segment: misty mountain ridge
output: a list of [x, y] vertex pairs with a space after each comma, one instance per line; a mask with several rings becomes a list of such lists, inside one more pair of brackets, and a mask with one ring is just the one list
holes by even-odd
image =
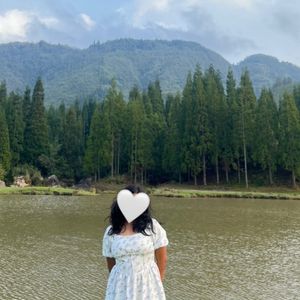
[[211, 64], [219, 70], [224, 81], [229, 68], [232, 68], [238, 82], [243, 69], [248, 68], [257, 96], [263, 86], [271, 87], [278, 81], [288, 78], [293, 82], [300, 82], [300, 68], [288, 62], [280, 62], [276, 57], [260, 54], [251, 55], [236, 65], [231, 64], [219, 54], [195, 42], [180, 41], [120, 39], [101, 43], [95, 43], [85, 49], [73, 48], [62, 44], [55, 45], [42, 41], [38, 43], [26, 43], [16, 42], [5, 44], [0, 44], [0, 80], [6, 80], [8, 90], [24, 90], [26, 86], [33, 87], [38, 75], [42, 78], [45, 90], [45, 99], [47, 105], [51, 103], [56, 105], [63, 101], [67, 104], [72, 102], [76, 99], [81, 99], [93, 96], [102, 97], [109, 86], [112, 78], [115, 78], [118, 86], [126, 98], [130, 89], [135, 85], [142, 89], [146, 89], [150, 82], [159, 79], [163, 93], [172, 93], [182, 90], [189, 71], [194, 71], [196, 64], [199, 64], [204, 72]]
[[243, 70], [248, 69], [250, 73], [256, 95], [257, 94], [258, 96], [262, 87], [268, 87], [272, 88], [279, 85], [284, 85], [287, 83], [295, 82], [300, 82], [300, 68], [293, 64], [288, 62], [280, 61], [275, 57], [263, 54], [255, 54], [245, 58], [243, 61], [234, 66], [235, 75], [239, 78]]

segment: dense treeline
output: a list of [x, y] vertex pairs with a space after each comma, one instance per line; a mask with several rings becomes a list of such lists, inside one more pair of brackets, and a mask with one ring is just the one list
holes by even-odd
[[5, 179], [9, 184], [16, 175], [29, 175], [35, 184], [40, 183], [40, 177], [55, 174], [61, 179], [70, 183], [78, 182], [82, 178], [92, 177], [95, 181], [103, 177], [125, 175], [135, 182], [154, 184], [167, 181], [188, 182], [193, 180], [194, 184], [244, 183], [248, 188], [249, 180], [259, 173], [263, 174], [270, 184], [274, 184], [274, 178], [285, 178], [288, 173], [294, 186], [300, 173], [300, 87], [295, 87], [293, 93], [285, 93], [277, 107], [270, 90], [262, 89], [259, 99], [256, 99], [248, 70], [242, 74], [239, 85], [235, 81], [232, 70], [228, 72], [225, 87], [222, 82], [220, 74], [211, 66], [203, 72], [198, 65], [193, 73], [189, 72], [183, 92], [169, 95], [163, 100], [159, 80], [150, 83], [147, 90], [141, 91], [135, 86], [131, 89], [127, 102], [113, 80], [106, 96], [102, 101], [88, 100], [81, 105], [75, 101], [72, 105], [67, 107], [63, 104], [58, 107], [51, 106], [46, 110], [44, 106], [44, 92], [42, 80], [38, 79], [32, 92], [27, 88], [22, 96], [14, 91], [7, 95], [5, 81], [0, 85], [0, 179]]

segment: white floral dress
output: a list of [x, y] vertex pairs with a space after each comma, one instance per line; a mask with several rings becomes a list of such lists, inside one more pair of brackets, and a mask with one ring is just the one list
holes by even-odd
[[149, 229], [145, 230], [152, 235], [147, 237], [141, 233], [136, 233], [128, 236], [114, 234], [108, 235], [111, 224], [106, 229], [103, 238], [102, 254], [106, 257], [114, 257], [116, 262], [109, 275], [106, 292], [105, 300], [165, 300], [166, 298], [158, 267], [155, 261], [154, 250], [169, 244], [165, 229], [159, 223], [156, 219], [152, 218], [153, 222], [153, 227], [155, 234]]

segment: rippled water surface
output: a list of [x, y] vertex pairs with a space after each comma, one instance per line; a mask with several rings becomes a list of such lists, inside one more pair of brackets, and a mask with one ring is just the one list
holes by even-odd
[[[268, 200], [153, 198], [152, 204], [154, 215], [162, 224], [167, 231], [170, 244], [168, 248], [168, 265], [164, 284], [168, 300], [245, 299], [259, 300], [300, 299], [300, 201]], [[0, 300], [32, 300], [36, 299], [49, 300], [84, 300], [103, 299], [107, 281], [107, 273], [105, 261], [101, 255], [101, 247], [103, 231], [107, 224], [104, 219], [108, 214], [112, 196], [104, 195], [95, 197], [22, 196], [0, 196]]]

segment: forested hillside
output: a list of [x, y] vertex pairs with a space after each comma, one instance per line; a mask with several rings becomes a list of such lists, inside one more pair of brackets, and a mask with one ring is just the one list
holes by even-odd
[[146, 88], [149, 82], [159, 79], [164, 93], [177, 91], [182, 89], [186, 75], [198, 62], [204, 69], [212, 64], [223, 73], [228, 71], [229, 63], [216, 53], [192, 42], [174, 41], [170, 42], [164, 41], [151, 41], [123, 39], [102, 44], [96, 43], [92, 45], [87, 49], [80, 50], [60, 45], [56, 46], [41, 42], [37, 44], [23, 43], [13, 43], [0, 45], [0, 80], [6, 80], [8, 89], [24, 89], [26, 85], [32, 86], [39, 75], [44, 81], [46, 104], [50, 103], [59, 104], [62, 100], [67, 104], [72, 102], [77, 98], [81, 98], [89, 96], [102, 96], [107, 90], [112, 78], [116, 79], [117, 85], [127, 97], [131, 87], [135, 84], [142, 89]]
[[277, 58], [270, 56], [259, 54], [248, 57], [243, 61], [234, 67], [235, 72], [237, 77], [240, 77], [244, 69], [246, 69], [250, 72], [252, 80], [254, 84], [254, 89], [256, 94], [259, 95], [262, 87], [266, 87], [270, 88], [275, 84], [275, 88], [282, 84], [284, 85], [291, 81], [296, 82], [300, 82], [300, 68], [290, 63], [286, 62], [280, 62]]
[[34, 184], [42, 184], [41, 176], [57, 175], [60, 180], [71, 184], [89, 177], [95, 180], [106, 177], [114, 177], [124, 176], [134, 182], [155, 184], [168, 181], [185, 182], [192, 182], [196, 185], [241, 183], [247, 186], [252, 183], [268, 184], [284, 184], [296, 186], [300, 173], [300, 86], [295, 87], [290, 93], [284, 93], [277, 105], [270, 89], [263, 89], [258, 99], [255, 95], [251, 78], [248, 71], [243, 72], [237, 84], [231, 69], [227, 74], [224, 88], [220, 74], [211, 66], [203, 72], [198, 64], [193, 73], [188, 73], [183, 90], [163, 98], [159, 80], [148, 84], [147, 89], [143, 91], [136, 86], [131, 87], [127, 102], [113, 79], [103, 101], [86, 100], [81, 107], [77, 101], [66, 107], [63, 103], [56, 107], [45, 108], [43, 83], [40, 78], [36, 81], [33, 91], [26, 89], [22, 93], [12, 92], [8, 93], [4, 82], [0, 87], [0, 180], [5, 180], [8, 184], [12, 182], [14, 176], [23, 175]]
[[[149, 83], [159, 79], [162, 91], [164, 95], [170, 92], [174, 93], [183, 89], [188, 72], [198, 63], [204, 71], [212, 64], [216, 70], [219, 70], [224, 84], [230, 64], [220, 55], [194, 42], [178, 41], [120, 39], [104, 43], [95, 43], [86, 49], [77, 49], [62, 45], [51, 45], [45, 42], [35, 44], [27, 43], [12, 43], [0, 45], [0, 80], [6, 80], [8, 90], [24, 90], [27, 85], [32, 89], [38, 75], [43, 79], [45, 92], [45, 102], [47, 107], [50, 103], [59, 105], [62, 100], [68, 105], [76, 99], [82, 100], [92, 96], [103, 97], [108, 89], [112, 78], [116, 78], [116, 83], [127, 100], [129, 91], [133, 85], [137, 85], [141, 90], [145, 89]], [[240, 78], [242, 72], [246, 67], [250, 72], [257, 97], [263, 86], [271, 87], [279, 79], [290, 78], [294, 81], [300, 81], [300, 69], [292, 64], [280, 62], [275, 58], [264, 55], [256, 55], [248, 58], [237, 65], [232, 66], [236, 81]]]

